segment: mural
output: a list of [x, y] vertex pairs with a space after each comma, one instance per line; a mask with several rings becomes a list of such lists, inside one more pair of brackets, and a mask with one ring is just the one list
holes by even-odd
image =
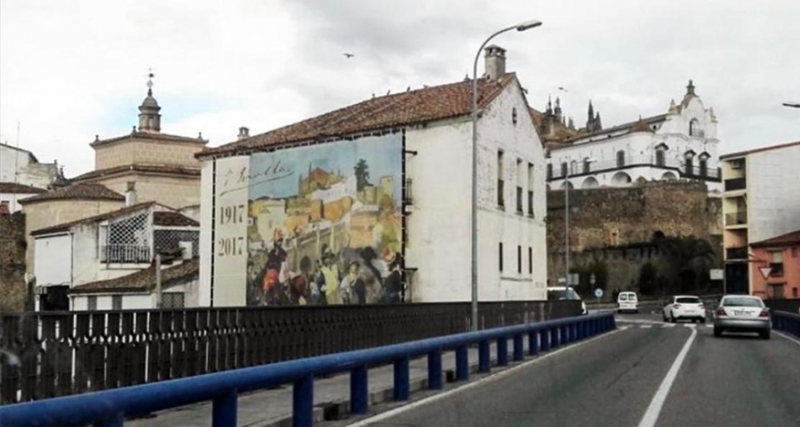
[[397, 303], [403, 300], [401, 183], [402, 135], [387, 135], [318, 145], [251, 155], [247, 212], [247, 304], [252, 306], [273, 305], [317, 305]]

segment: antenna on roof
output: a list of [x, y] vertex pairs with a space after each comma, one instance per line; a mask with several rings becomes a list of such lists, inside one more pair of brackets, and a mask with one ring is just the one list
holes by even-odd
[[148, 94], [150, 96], [152, 96], [152, 91], [154, 74], [151, 67], [148, 70], [148, 82], [147, 80]]

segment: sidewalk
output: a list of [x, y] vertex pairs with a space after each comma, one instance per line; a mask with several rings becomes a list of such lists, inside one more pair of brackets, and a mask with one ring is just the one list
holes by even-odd
[[[278, 389], [260, 391], [238, 395], [238, 427], [277, 427], [292, 426], [292, 385], [287, 385]], [[324, 421], [326, 412], [331, 416], [347, 414], [349, 409], [350, 377], [348, 372], [327, 378], [315, 378], [314, 385], [315, 422]], [[155, 417], [127, 421], [124, 425], [139, 427], [147, 426], [160, 427], [199, 426], [210, 425], [211, 415], [211, 401], [156, 413]], [[388, 365], [369, 370], [370, 405], [391, 401], [393, 396], [393, 365]], [[410, 389], [411, 393], [427, 388], [427, 356], [410, 361]], [[455, 365], [455, 351], [446, 351], [442, 357], [442, 364], [445, 381], [454, 377]], [[478, 361], [478, 348], [469, 348], [470, 373], [477, 373]], [[496, 347], [494, 342], [491, 347], [491, 358], [493, 367], [496, 360]], [[508, 341], [509, 363], [513, 361], [513, 342]], [[525, 350], [527, 355], [527, 337], [524, 341]]]

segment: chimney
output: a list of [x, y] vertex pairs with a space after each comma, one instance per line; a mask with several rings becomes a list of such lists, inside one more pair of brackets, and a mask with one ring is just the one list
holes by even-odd
[[493, 80], [497, 79], [505, 75], [506, 63], [506, 50], [496, 45], [490, 45], [484, 49], [485, 53], [485, 75], [488, 79]]
[[240, 127], [239, 129], [238, 140], [240, 140], [251, 137], [250, 136], [249, 133], [249, 129], [246, 127]]
[[125, 194], [125, 203], [126, 207], [132, 206], [137, 203], [136, 199], [135, 182], [133, 181], [127, 181], [127, 188]]

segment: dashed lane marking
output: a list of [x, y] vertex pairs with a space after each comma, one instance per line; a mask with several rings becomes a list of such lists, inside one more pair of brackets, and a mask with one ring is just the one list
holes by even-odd
[[643, 329], [647, 329], [652, 328], [653, 325], [640, 325], [639, 327]]

